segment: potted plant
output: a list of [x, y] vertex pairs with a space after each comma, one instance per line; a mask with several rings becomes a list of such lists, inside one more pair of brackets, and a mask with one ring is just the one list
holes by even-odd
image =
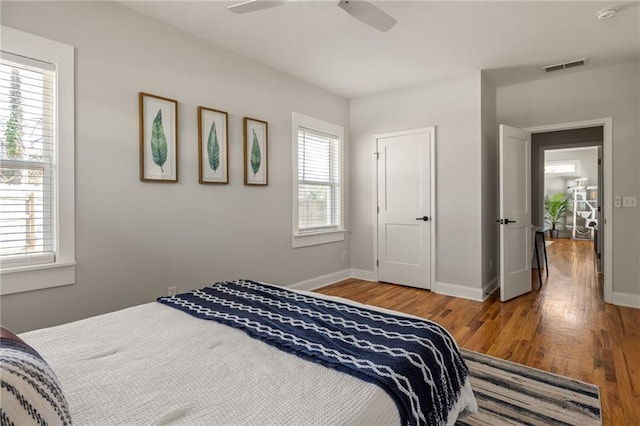
[[550, 233], [552, 238], [557, 238], [559, 234], [557, 227], [561, 217], [564, 215], [569, 205], [569, 201], [563, 193], [556, 193], [545, 199], [544, 209], [547, 223], [551, 225], [551, 229]]

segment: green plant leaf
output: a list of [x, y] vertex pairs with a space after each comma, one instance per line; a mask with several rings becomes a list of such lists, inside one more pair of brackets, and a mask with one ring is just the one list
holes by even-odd
[[250, 164], [251, 162], [251, 167], [255, 177], [260, 168], [261, 162], [261, 153], [256, 134], [254, 129], [252, 130], [253, 134], [253, 139], [251, 153]]
[[207, 149], [209, 165], [212, 170], [217, 171], [219, 164], [219, 145], [217, 137], [216, 127], [215, 122], [212, 122], [208, 138], [207, 145]]
[[560, 221], [561, 218], [565, 213], [569, 205], [569, 200], [566, 199], [565, 194], [561, 193], [557, 193], [546, 198], [544, 206], [544, 210], [546, 215], [546, 222], [550, 224], [554, 230], [555, 230]]
[[160, 108], [157, 114], [153, 121], [151, 136], [151, 148], [153, 160], [154, 163], [161, 168], [161, 172], [164, 173], [163, 165], [164, 165], [167, 159], [167, 143], [162, 124], [162, 112]]

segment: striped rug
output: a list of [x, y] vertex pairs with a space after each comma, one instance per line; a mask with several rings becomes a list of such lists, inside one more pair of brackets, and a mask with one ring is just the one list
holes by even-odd
[[601, 425], [601, 413], [599, 395], [599, 390], [597, 386], [474, 352], [462, 349], [462, 354], [470, 370], [472, 387], [480, 410], [474, 415], [458, 421], [456, 425], [554, 425]]

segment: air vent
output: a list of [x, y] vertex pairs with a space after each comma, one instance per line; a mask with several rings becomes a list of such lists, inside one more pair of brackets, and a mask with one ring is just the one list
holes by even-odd
[[585, 64], [585, 60], [583, 59], [578, 60], [574, 61], [564, 64], [564, 69], [578, 66], [581, 66]]
[[548, 72], [556, 71], [561, 70], [565, 68], [564, 64], [559, 64], [561, 65], [555, 65], [544, 67], [545, 71]]
[[547, 66], [543, 67], [546, 73], [547, 72], [552, 72], [575, 67], [585, 65], [587, 59], [579, 59], [577, 60], [571, 61], [566, 63]]

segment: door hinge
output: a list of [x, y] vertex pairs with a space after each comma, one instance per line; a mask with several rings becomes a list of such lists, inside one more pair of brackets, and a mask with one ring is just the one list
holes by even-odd
[[379, 154], [380, 153], [376, 152], [373, 154], [375, 155], [377, 160], [379, 160]]
[[376, 266], [379, 266], [379, 260], [376, 260]]
[[601, 212], [601, 206], [598, 206], [597, 209], [598, 212]]
[[601, 254], [599, 253], [597, 253], [597, 258], [600, 259], [601, 259]]
[[377, 211], [378, 215], [380, 211], [380, 207], [378, 206], [377, 206]]
[[602, 164], [602, 160], [600, 159], [598, 159], [598, 165], [601, 165]]

